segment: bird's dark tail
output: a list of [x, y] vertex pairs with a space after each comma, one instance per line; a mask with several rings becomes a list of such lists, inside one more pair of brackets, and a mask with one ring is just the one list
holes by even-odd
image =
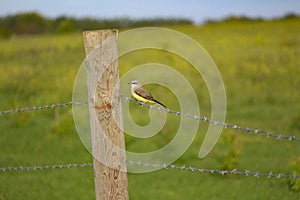
[[165, 108], [167, 108], [165, 105], [154, 99], [154, 102], [164, 107]]

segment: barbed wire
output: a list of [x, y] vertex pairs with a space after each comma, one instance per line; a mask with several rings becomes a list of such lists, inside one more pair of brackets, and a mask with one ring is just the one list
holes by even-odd
[[56, 108], [65, 107], [73, 105], [84, 105], [88, 103], [87, 101], [82, 101], [84, 102], [75, 102], [61, 103], [49, 105], [41, 106], [28, 107], [22, 108], [13, 109], [13, 110], [0, 111], [0, 116], [2, 115], [6, 115], [11, 114], [24, 112], [31, 111], [39, 111], [47, 109], [52, 109]]
[[[265, 135], [266, 137], [270, 137], [278, 139], [283, 139], [292, 141], [296, 141], [300, 142], [300, 138], [299, 138], [295, 136], [290, 136], [275, 134], [265, 130], [248, 128], [249, 127], [244, 127], [233, 124], [223, 122], [210, 119], [211, 118], [196, 116], [198, 115], [192, 115], [188, 113], [184, 113], [177, 111], [172, 110], [154, 105], [147, 104], [136, 100], [130, 97], [125, 96], [121, 95], [122, 98], [128, 101], [130, 101], [140, 105], [149, 107], [151, 109], [155, 109], [179, 116], [196, 120], [212, 123], [212, 124], [222, 126], [226, 128], [230, 128], [236, 130], [238, 130], [249, 133]], [[28, 107], [15, 109], [14, 110], [0, 111], [0, 116], [5, 115], [23, 112], [30, 111], [39, 111], [47, 109], [51, 109], [70, 106], [73, 105], [85, 105], [89, 102], [85, 101], [81, 101], [83, 102], [75, 102], [61, 103], [49, 105], [41, 106]]]
[[247, 127], [243, 127], [233, 124], [223, 122], [219, 121], [216, 121], [206, 117], [201, 117], [196, 115], [192, 115], [188, 113], [182, 113], [178, 111], [174, 111], [167, 108], [161, 107], [154, 105], [147, 104], [143, 102], [138, 101], [130, 97], [129, 97], [122, 95], [122, 96], [125, 100], [133, 102], [142, 106], [146, 106], [150, 108], [151, 109], [155, 109], [179, 116], [196, 120], [212, 123], [212, 124], [222, 126], [226, 128], [229, 128], [242, 131], [249, 133], [260, 134], [264, 134], [265, 136], [274, 138], [279, 139], [283, 139], [300, 142], [300, 138], [299, 138], [295, 136], [288, 136], [276, 134], [270, 132], [265, 130], [257, 129], [252, 129]]
[[84, 163], [82, 164], [67, 164], [53, 165], [35, 166], [24, 166], [8, 167], [4, 167], [0, 168], [0, 171], [4, 172], [7, 171], [33, 171], [49, 169], [59, 169], [72, 168], [87, 167], [91, 167], [94, 165], [91, 163]]
[[[158, 169], [170, 169], [187, 171], [204, 173], [222, 175], [236, 175], [253, 176], [259, 178], [259, 177], [276, 178], [289, 178], [296, 179], [300, 178], [300, 175], [294, 174], [277, 173], [273, 173], [272, 171], [268, 173], [264, 173], [257, 171], [252, 171], [248, 170], [240, 171], [236, 169], [229, 170], [209, 169], [192, 167], [188, 167], [184, 165], [183, 166], [163, 164], [157, 164], [149, 163], [138, 161], [127, 161], [128, 164], [155, 168]], [[24, 166], [8, 167], [4, 167], [0, 168], [0, 171], [4, 172], [11, 171], [29, 171], [27, 172], [41, 170], [61, 169], [76, 168], [93, 167], [93, 163], [85, 163], [79, 164], [74, 163], [76, 164], [65, 164], [55, 165], [33, 166]]]
[[300, 176], [295, 174], [291, 175], [292, 174], [278, 173], [272, 173], [272, 171], [268, 173], [262, 173], [258, 171], [254, 172], [249, 170], [240, 171], [236, 169], [229, 170], [209, 169], [200, 168], [192, 167], [186, 167], [185, 165], [181, 166], [174, 165], [158, 164], [154, 164], [137, 161], [127, 161], [127, 163], [134, 165], [138, 165], [142, 166], [158, 168], [169, 169], [183, 170], [187, 171], [196, 172], [206, 173], [224, 175], [231, 175], [229, 174], [236, 175], [241, 175], [258, 177], [277, 178], [293, 178], [295, 179], [300, 178]]

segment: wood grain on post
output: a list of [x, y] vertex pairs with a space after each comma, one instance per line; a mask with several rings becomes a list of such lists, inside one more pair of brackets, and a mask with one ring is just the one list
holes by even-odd
[[90, 118], [91, 134], [94, 169], [94, 176], [96, 200], [109, 199], [128, 199], [128, 184], [126, 168], [126, 157], [121, 107], [119, 87], [118, 53], [117, 48], [117, 30], [101, 30], [97, 31], [87, 31], [83, 33], [86, 58], [87, 78]]

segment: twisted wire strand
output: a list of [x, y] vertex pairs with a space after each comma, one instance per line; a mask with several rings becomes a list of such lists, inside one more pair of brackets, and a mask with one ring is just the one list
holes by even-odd
[[[130, 101], [142, 106], [146, 106], [150, 108], [150, 109], [154, 109], [167, 112], [168, 113], [183, 117], [201, 121], [212, 123], [212, 124], [222, 126], [226, 128], [232, 128], [230, 129], [238, 130], [249, 133], [264, 135], [268, 137], [287, 140], [300, 142], [300, 138], [295, 136], [289, 135], [291, 136], [276, 134], [266, 130], [257, 129], [253, 129], [248, 127], [244, 127], [234, 124], [227, 123], [210, 119], [210, 118], [198, 116], [196, 115], [192, 115], [188, 113], [184, 113], [177, 111], [172, 110], [154, 105], [150, 105], [136, 100], [130, 97], [129, 97], [122, 95], [120, 96], [127, 101]], [[24, 112], [31, 111], [39, 111], [47, 109], [51, 109], [70, 106], [73, 105], [86, 105], [88, 104], [87, 100], [82, 102], [75, 102], [61, 103], [49, 105], [20, 108], [12, 110], [0, 111], [0, 116], [5, 115]]]
[[155, 105], [150, 105], [136, 100], [130, 97], [123, 96], [121, 97], [127, 101], [130, 101], [142, 106], [146, 106], [150, 108], [150, 109], [154, 109], [167, 112], [168, 113], [183, 117], [201, 121], [212, 123], [212, 124], [222, 126], [226, 128], [230, 128], [236, 130], [238, 130], [249, 133], [265, 135], [266, 137], [270, 137], [278, 139], [283, 139], [292, 141], [296, 141], [300, 142], [300, 138], [299, 138], [295, 136], [290, 136], [275, 134], [265, 130], [258, 129], [254, 129], [247, 127], [243, 127], [233, 124], [223, 122], [219, 121], [216, 121], [206, 117], [201, 117], [196, 115], [192, 115], [188, 113], [182, 113], [178, 111], [174, 111], [167, 108], [160, 107]]
[[[273, 173], [272, 171], [268, 173], [264, 173], [257, 171], [252, 171], [248, 170], [240, 171], [236, 169], [229, 170], [209, 169], [193, 167], [188, 167], [184, 165], [182, 166], [174, 165], [172, 164], [170, 165], [162, 163], [155, 163], [157, 164], [143, 162], [139, 161], [127, 161], [127, 164], [134, 165], [149, 167], [160, 169], [170, 169], [187, 171], [204, 173], [220, 175], [224, 176], [225, 175], [238, 175], [259, 177], [276, 178], [287, 178], [296, 179], [300, 178], [300, 175], [294, 174], [277, 173]], [[93, 167], [93, 163], [74, 163], [72, 164], [47, 165], [33, 166], [22, 166], [8, 167], [4, 167], [0, 168], [1, 173], [2, 172], [13, 171], [28, 171], [28, 172], [40, 170], [66, 169], [71, 168], [78, 168]]]
[[12, 114], [25, 112], [30, 111], [42, 111], [42, 110], [58, 108], [63, 107], [67, 107], [73, 105], [85, 105], [89, 102], [85, 101], [82, 101], [84, 102], [75, 102], [61, 103], [49, 105], [41, 106], [26, 107], [22, 108], [12, 109], [13, 110], [0, 111], [0, 116], [3, 115], [7, 115]]

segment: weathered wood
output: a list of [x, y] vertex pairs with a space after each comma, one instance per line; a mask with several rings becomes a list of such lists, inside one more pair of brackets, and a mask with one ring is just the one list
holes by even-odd
[[117, 30], [102, 30], [98, 31], [87, 31], [83, 33], [86, 56], [88, 93], [89, 103], [92, 150], [93, 154], [95, 191], [97, 200], [108, 199], [128, 199], [128, 184], [126, 168], [126, 159], [121, 107], [119, 87], [119, 79], [117, 43]]

